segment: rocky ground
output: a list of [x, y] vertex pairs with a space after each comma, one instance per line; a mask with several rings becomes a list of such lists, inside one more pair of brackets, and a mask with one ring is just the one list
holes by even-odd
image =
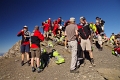
[[[120, 80], [120, 58], [117, 57], [111, 54], [111, 49], [105, 46], [103, 51], [98, 51], [98, 50], [94, 45], [94, 50], [93, 52], [96, 66], [94, 67], [92, 67], [90, 63], [86, 58], [86, 65], [84, 67], [80, 67], [79, 69], [80, 73], [75, 73], [77, 74], [72, 73], [71, 74], [69, 70], [70, 66], [71, 54], [67, 51], [61, 46], [55, 46], [55, 50], [56, 48], [60, 54], [61, 53], [64, 57], [66, 61], [64, 64], [58, 65], [55, 62], [54, 58], [51, 59], [49, 64], [48, 67], [46, 67], [44, 71], [40, 73], [34, 72], [34, 74], [31, 70], [31, 67], [26, 65], [22, 66], [20, 64], [21, 60], [19, 56], [14, 57], [13, 55], [12, 58], [6, 57], [0, 59], [0, 80]], [[15, 50], [17, 50], [18, 48]]]

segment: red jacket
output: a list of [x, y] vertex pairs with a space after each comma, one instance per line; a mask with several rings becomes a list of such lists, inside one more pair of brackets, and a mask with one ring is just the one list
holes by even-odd
[[24, 31], [21, 30], [17, 35], [18, 37], [21, 36], [22, 36], [21, 46], [22, 45], [26, 45], [30, 44], [29, 38], [31, 37], [27, 38], [26, 37], [25, 39], [24, 34], [25, 36]]
[[57, 23], [60, 24], [61, 24], [61, 18], [58, 18]]
[[118, 54], [120, 54], [120, 46], [119, 48], [115, 48], [114, 51], [117, 51]]
[[57, 30], [59, 27], [57, 21], [56, 22], [55, 20], [54, 25], [53, 31]]
[[78, 29], [78, 30], [82, 28], [82, 26], [81, 25], [77, 25]]
[[46, 23], [44, 25], [44, 31], [49, 31], [49, 25], [50, 24]]
[[51, 19], [48, 19], [48, 24], [51, 25]]
[[31, 48], [39, 48], [40, 46], [40, 42], [43, 41], [44, 41], [44, 37], [39, 30], [37, 30], [33, 32], [31, 36]]

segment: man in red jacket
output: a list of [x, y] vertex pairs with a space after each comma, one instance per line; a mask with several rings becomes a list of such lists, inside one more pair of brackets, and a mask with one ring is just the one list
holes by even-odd
[[54, 36], [56, 36], [58, 31], [59, 26], [58, 25], [57, 21], [55, 21], [54, 24], [53, 32]]
[[31, 60], [32, 72], [34, 72], [36, 70], [34, 66], [34, 58], [36, 58], [37, 65], [37, 69], [38, 73], [41, 71], [40, 66], [40, 53], [41, 55], [40, 42], [43, 41], [44, 41], [44, 37], [39, 30], [39, 27], [37, 26], [35, 26], [35, 28], [32, 34], [31, 35], [31, 46], [30, 44], [31, 48]]
[[24, 60], [25, 54], [26, 52], [27, 58], [27, 62], [29, 66], [30, 64], [29, 63], [30, 59], [29, 59], [30, 45], [30, 41], [29, 43], [30, 35], [30, 31], [28, 31], [28, 27], [26, 26], [24, 26], [22, 30], [17, 34], [18, 38], [20, 36], [22, 36], [21, 44], [21, 48], [22, 58], [21, 66], [25, 65], [24, 64]]
[[48, 38], [49, 30], [49, 25], [46, 21], [44, 24], [44, 37], [47, 38]]
[[51, 18], [48, 18], [49, 30], [52, 30]]

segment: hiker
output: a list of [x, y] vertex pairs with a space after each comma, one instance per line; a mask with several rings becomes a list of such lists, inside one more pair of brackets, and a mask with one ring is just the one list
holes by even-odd
[[44, 37], [39, 30], [39, 26], [35, 26], [33, 33], [31, 35], [31, 51], [30, 49], [31, 53], [31, 60], [32, 72], [34, 72], [36, 70], [34, 64], [34, 58], [36, 58], [37, 68], [38, 73], [41, 71], [40, 66], [40, 57], [41, 53], [40, 44], [41, 41], [44, 41]]
[[112, 35], [110, 37], [110, 44], [114, 44], [115, 40], [115, 34], [113, 32]]
[[93, 54], [91, 48], [91, 42], [90, 41], [91, 33], [89, 24], [87, 22], [85, 17], [80, 17], [80, 26], [81, 24], [82, 28], [80, 28], [78, 32], [79, 32], [79, 37], [81, 41], [81, 46], [83, 51], [85, 51], [85, 50], [89, 52], [90, 60], [91, 63], [94, 67], [95, 64], [94, 63]]
[[102, 31], [104, 31], [104, 27], [105, 21], [100, 18], [101, 17], [96, 17], [96, 23], [99, 23], [102, 29]]
[[54, 21], [54, 26], [53, 31], [54, 37], [57, 36], [59, 26], [57, 22], [57, 20]]
[[112, 53], [113, 54], [114, 54], [119, 57], [120, 57], [120, 34], [117, 34], [115, 37], [115, 39], [114, 44], [115, 42], [114, 47]]
[[103, 29], [102, 31], [101, 24], [98, 22], [96, 22], [96, 27], [97, 29], [96, 34], [98, 39], [98, 43], [100, 46], [99, 50], [102, 51], [103, 49], [103, 48], [102, 35]]
[[51, 18], [48, 18], [48, 19], [49, 31], [52, 31], [52, 27]]
[[44, 36], [47, 40], [48, 39], [49, 29], [50, 26], [49, 25], [47, 20], [44, 24], [44, 28], [43, 26], [44, 30]]
[[[68, 26], [70, 24], [70, 21], [69, 20], [65, 22], [65, 25], [64, 26], [65, 26], [64, 31], [66, 30], [66, 26]], [[65, 44], [65, 49], [67, 49], [67, 44], [69, 44], [67, 43], [68, 41], [67, 37], [65, 36], [65, 42], [64, 43]], [[65, 34], [64, 34], [65, 35]]]
[[75, 23], [75, 18], [71, 17], [70, 19], [70, 23], [67, 27], [66, 25], [65, 35], [66, 35], [68, 40], [68, 44], [70, 48], [72, 54], [71, 55], [72, 59], [71, 60], [70, 73], [79, 73], [79, 72], [76, 67], [77, 59], [77, 43], [76, 39], [78, 34], [77, 29], [78, 31], [77, 25]]
[[62, 20], [62, 18], [60, 16], [57, 21], [58, 25], [61, 26]]
[[22, 36], [21, 45], [21, 52], [22, 54], [21, 59], [22, 57], [21, 66], [25, 65], [24, 64], [24, 59], [26, 53], [27, 56], [27, 62], [29, 67], [30, 65], [29, 61], [30, 61], [29, 57], [30, 47], [30, 41], [29, 43], [30, 35], [30, 31], [28, 31], [28, 27], [25, 25], [21, 31], [17, 34], [18, 38], [20, 36]]

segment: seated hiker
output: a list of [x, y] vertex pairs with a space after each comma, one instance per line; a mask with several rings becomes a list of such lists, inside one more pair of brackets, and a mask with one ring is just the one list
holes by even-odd
[[113, 32], [110, 38], [110, 44], [114, 44], [115, 38], [115, 34]]
[[37, 26], [35, 26], [35, 28], [32, 34], [31, 35], [31, 60], [32, 72], [34, 72], [36, 70], [34, 64], [34, 58], [36, 58], [37, 68], [38, 73], [41, 71], [40, 66], [40, 53], [41, 55], [40, 42], [43, 41], [44, 41], [44, 37], [39, 30], [39, 27]]
[[113, 49], [112, 54], [117, 56], [120, 57], [120, 43], [118, 43], [118, 46]]
[[24, 64], [24, 62], [25, 52], [27, 56], [27, 60], [28, 66], [30, 65], [29, 61], [30, 61], [29, 57], [30, 47], [30, 41], [29, 43], [30, 35], [30, 31], [28, 31], [28, 27], [26, 26], [24, 26], [22, 30], [19, 32], [17, 36], [22, 36], [21, 47], [22, 59], [21, 66], [25, 65]]

